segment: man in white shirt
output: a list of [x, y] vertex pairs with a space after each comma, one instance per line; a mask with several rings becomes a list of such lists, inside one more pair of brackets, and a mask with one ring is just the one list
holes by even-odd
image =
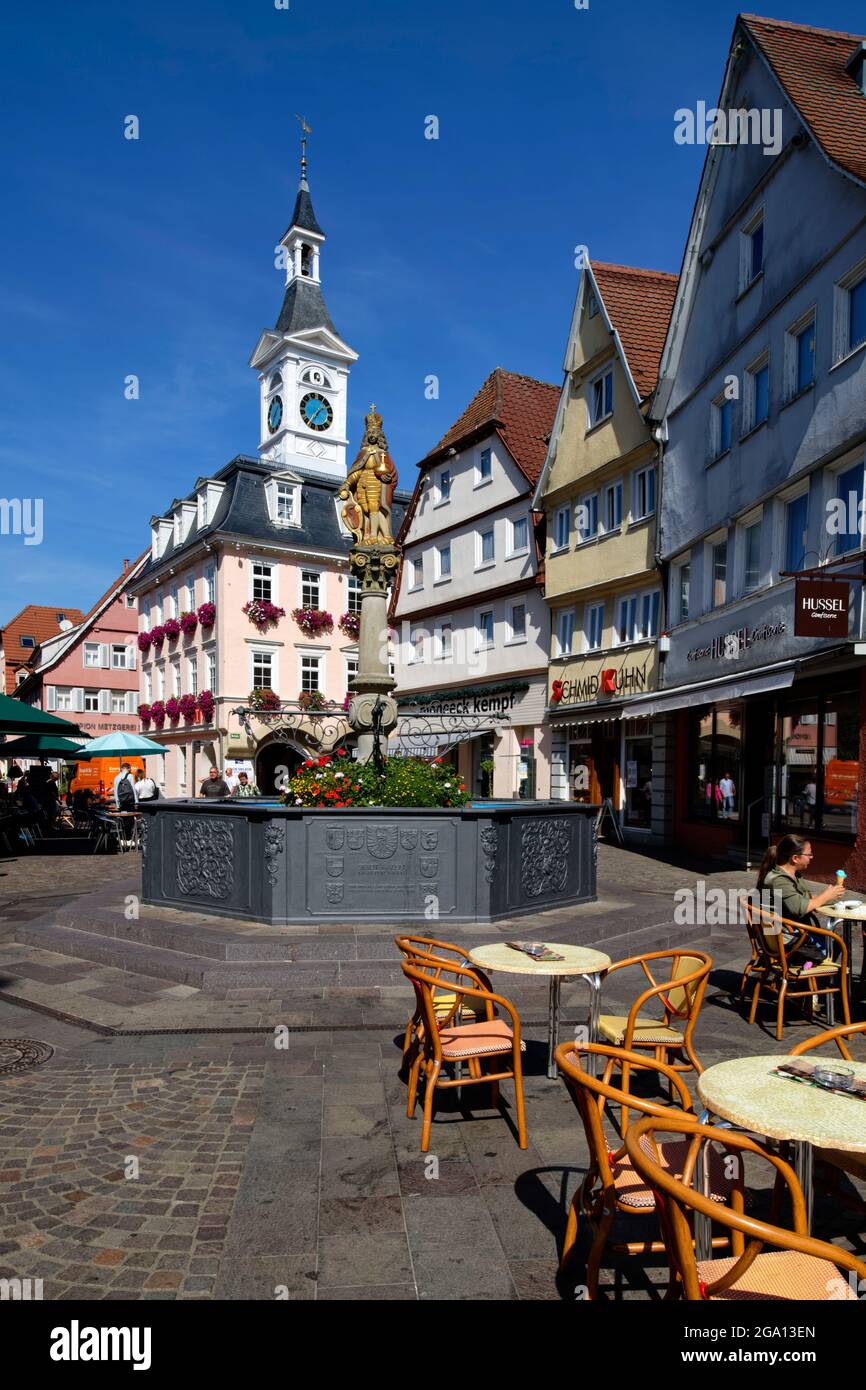
[[724, 818], [728, 818], [732, 814], [734, 809], [735, 785], [729, 774], [725, 772], [719, 782], [718, 786], [721, 797], [721, 813]]

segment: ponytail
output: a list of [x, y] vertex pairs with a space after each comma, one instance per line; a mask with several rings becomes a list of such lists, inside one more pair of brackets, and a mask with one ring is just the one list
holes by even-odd
[[760, 866], [756, 885], [759, 892], [763, 891], [765, 879], [771, 871], [790, 862], [794, 856], [803, 854], [807, 845], [811, 842], [805, 837], [790, 834], [785, 836], [774, 846], [769, 846], [763, 858]]

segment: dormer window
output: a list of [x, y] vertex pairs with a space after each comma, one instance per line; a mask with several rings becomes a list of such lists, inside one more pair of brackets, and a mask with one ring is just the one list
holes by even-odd
[[265, 485], [265, 489], [269, 518], [274, 525], [281, 527], [298, 527], [301, 523], [301, 506], [302, 498], [300, 481], [292, 475], [268, 479]]
[[175, 547], [182, 545], [186, 540], [190, 533], [197, 514], [197, 504], [192, 502], [181, 502], [176, 508], [173, 515], [173, 530]]
[[222, 494], [225, 485], [211, 480], [198, 479], [197, 484], [197, 525], [199, 529], [210, 524], [213, 520], [218, 502]]
[[151, 523], [152, 537], [152, 560], [158, 560], [165, 554], [173, 529], [173, 524], [171, 518], [163, 517], [153, 519]]

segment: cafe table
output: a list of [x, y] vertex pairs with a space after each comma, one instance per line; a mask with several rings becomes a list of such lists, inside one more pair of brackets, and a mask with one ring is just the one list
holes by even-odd
[[549, 978], [548, 1024], [549, 1042], [547, 1074], [553, 1080], [558, 1074], [555, 1059], [559, 1024], [561, 979], [580, 975], [586, 980], [590, 989], [590, 1009], [589, 1042], [598, 1041], [601, 976], [611, 965], [610, 956], [593, 949], [550, 942], [543, 943], [562, 960], [539, 961], [501, 942], [479, 946], [468, 952], [469, 959], [488, 973], [502, 972]]
[[[853, 986], [854, 982], [852, 952], [853, 922], [859, 922], [866, 925], [866, 903], [860, 902], [855, 906], [845, 909], [839, 903], [815, 909], [817, 915], [826, 919], [826, 925], [835, 930], [839, 929], [847, 948], [848, 1001], [853, 1000]], [[833, 1006], [835, 1001], [833, 995], [828, 995], [828, 1018], [832, 1013], [835, 1020]]]
[[844, 1061], [836, 1056], [811, 1054], [806, 1057], [790, 1059], [781, 1054], [737, 1058], [713, 1065], [704, 1071], [696, 1083], [699, 1097], [708, 1110], [739, 1127], [792, 1145], [792, 1163], [804, 1193], [808, 1227], [811, 1232], [813, 1200], [813, 1148], [832, 1149], [866, 1154], [866, 1100], [833, 1092], [773, 1074], [782, 1060], [813, 1063], [820, 1061], [830, 1069], [851, 1072], [859, 1079], [866, 1079], [866, 1063]]

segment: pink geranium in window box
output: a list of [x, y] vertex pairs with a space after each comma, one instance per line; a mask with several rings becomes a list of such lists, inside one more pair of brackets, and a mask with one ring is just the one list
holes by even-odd
[[141, 703], [138, 707], [138, 715], [143, 724], [149, 724], [151, 720], [151, 705], [147, 703]]
[[198, 623], [198, 618], [196, 612], [182, 612], [180, 619], [180, 627], [185, 636], [190, 636], [195, 633]]
[[215, 702], [213, 694], [209, 689], [201, 692], [198, 698], [198, 707], [202, 714], [203, 718], [206, 722], [210, 722], [213, 716], [215, 708]]
[[302, 632], [309, 637], [327, 634], [333, 631], [333, 618], [330, 613], [320, 609], [308, 607], [292, 610], [292, 617]]
[[150, 635], [152, 645], [157, 649], [161, 647], [166, 637], [166, 631], [164, 625], [158, 624], [151, 630]]
[[198, 707], [197, 697], [190, 694], [185, 694], [180, 697], [179, 704], [179, 711], [186, 722], [191, 722], [194, 720]]
[[150, 719], [157, 728], [162, 728], [165, 722], [166, 712], [165, 704], [161, 701], [156, 701], [151, 704], [150, 709]]
[[149, 631], [145, 631], [138, 634], [137, 642], [138, 648], [142, 653], [146, 653], [150, 649], [153, 640], [152, 635]]
[[285, 610], [275, 605], [268, 600], [253, 599], [243, 606], [242, 610], [257, 627], [261, 630], [277, 623], [281, 617], [285, 616]]
[[353, 640], [358, 640], [360, 633], [360, 614], [348, 611], [343, 613], [339, 620], [339, 628], [346, 636]]
[[176, 639], [179, 635], [181, 630], [180, 624], [177, 619], [167, 619], [163, 626], [165, 636], [172, 640]]
[[199, 606], [197, 612], [199, 621], [203, 629], [211, 628], [214, 624], [216, 611], [215, 604], [211, 602], [205, 602]]
[[165, 714], [172, 723], [176, 723], [180, 716], [180, 703], [177, 697], [170, 697], [165, 703]]

